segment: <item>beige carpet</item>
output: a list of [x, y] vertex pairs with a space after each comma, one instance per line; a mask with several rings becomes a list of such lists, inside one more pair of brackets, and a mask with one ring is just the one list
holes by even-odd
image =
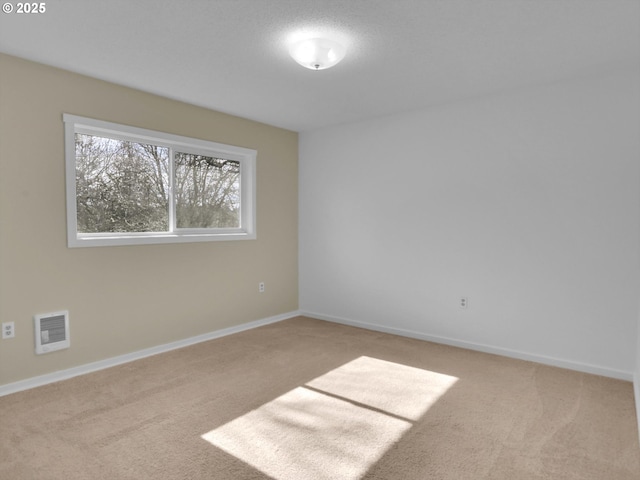
[[442, 479], [511, 479], [639, 480], [640, 454], [631, 383], [303, 318], [297, 318], [43, 387], [0, 398], [0, 478], [4, 480], [39, 479], [236, 479], [318, 480], [387, 479], [410, 480]]

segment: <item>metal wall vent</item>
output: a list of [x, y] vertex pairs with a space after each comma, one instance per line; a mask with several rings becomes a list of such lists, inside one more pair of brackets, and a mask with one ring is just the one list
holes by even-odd
[[68, 310], [59, 312], [43, 314], [34, 316], [35, 326], [35, 334], [36, 354], [43, 354], [62, 349], [69, 348], [70, 344], [69, 329], [69, 319]]

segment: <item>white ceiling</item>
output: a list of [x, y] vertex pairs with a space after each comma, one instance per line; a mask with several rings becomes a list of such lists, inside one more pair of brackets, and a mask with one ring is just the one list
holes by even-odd
[[[503, 90], [640, 65], [640, 0], [181, 0], [46, 0], [45, 14], [0, 14], [0, 51], [157, 94], [293, 130], [301, 131], [414, 109]], [[330, 70], [313, 71], [302, 68], [287, 55], [287, 41], [299, 31], [332, 34], [348, 45], [346, 58]]]

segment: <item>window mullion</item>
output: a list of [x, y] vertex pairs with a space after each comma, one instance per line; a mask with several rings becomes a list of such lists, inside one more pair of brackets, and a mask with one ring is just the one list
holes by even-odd
[[174, 162], [175, 156], [174, 148], [170, 146], [169, 149], [169, 160], [168, 171], [169, 177], [168, 181], [169, 185], [168, 203], [169, 211], [169, 230], [172, 234], [176, 231], [176, 227], [175, 188], [174, 184], [175, 176]]

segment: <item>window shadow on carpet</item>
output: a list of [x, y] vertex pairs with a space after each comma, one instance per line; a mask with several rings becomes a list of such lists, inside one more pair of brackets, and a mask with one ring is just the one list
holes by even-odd
[[361, 356], [284, 394], [252, 411], [202, 435], [209, 443], [277, 480], [298, 480], [303, 478], [355, 480], [362, 477], [457, 381], [456, 377], [365, 356]]

